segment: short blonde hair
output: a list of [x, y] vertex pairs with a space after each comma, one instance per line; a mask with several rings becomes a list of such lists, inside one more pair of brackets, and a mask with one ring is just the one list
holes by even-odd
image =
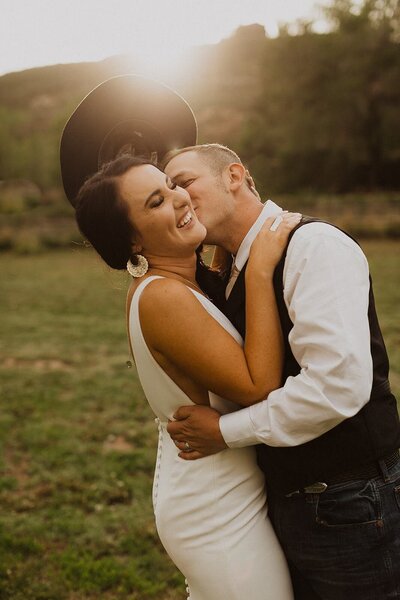
[[232, 163], [243, 163], [239, 157], [234, 151], [227, 147], [217, 143], [212, 143], [208, 144], [201, 144], [170, 151], [164, 156], [159, 167], [164, 170], [170, 160], [183, 153], [194, 151], [209, 165], [214, 174], [220, 175], [224, 169], [226, 167]]

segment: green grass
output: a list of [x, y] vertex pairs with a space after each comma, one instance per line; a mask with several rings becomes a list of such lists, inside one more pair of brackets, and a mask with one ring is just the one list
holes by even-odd
[[373, 282], [376, 306], [380, 324], [389, 356], [390, 366], [390, 379], [392, 388], [398, 400], [399, 407], [400, 399], [400, 242], [387, 242], [369, 241], [361, 244], [368, 258]]
[[[156, 428], [133, 369], [128, 369], [129, 352], [125, 332], [124, 313], [125, 295], [128, 279], [125, 274], [111, 272], [87, 248], [31, 256], [0, 254], [2, 285], [0, 297], [1, 332], [0, 355], [0, 596], [1, 600], [121, 600], [182, 600], [185, 596], [183, 579], [166, 555], [157, 538], [151, 508], [151, 488], [156, 442]], [[374, 277], [378, 310], [392, 365], [392, 384], [398, 395], [400, 390], [400, 293], [398, 259], [400, 244], [395, 242], [369, 242], [364, 244]]]
[[112, 273], [87, 250], [22, 257], [7, 255], [1, 256], [2, 290], [0, 301], [2, 340], [0, 348], [1, 407], [0, 414], [1, 465], [0, 494], [0, 598], [18, 600], [116, 598], [143, 599], [179, 599], [185, 597], [182, 578], [165, 554], [157, 538], [151, 508], [151, 487], [157, 435], [154, 418], [144, 398], [133, 369], [128, 369], [129, 352], [125, 334], [124, 307], [127, 276]]

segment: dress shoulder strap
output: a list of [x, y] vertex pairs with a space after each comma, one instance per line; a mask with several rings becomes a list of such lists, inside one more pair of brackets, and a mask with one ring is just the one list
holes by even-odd
[[[150, 276], [141, 282], [132, 294], [131, 299], [130, 305], [128, 304], [129, 300], [127, 297], [126, 314], [126, 325], [128, 340], [130, 351], [131, 356], [135, 362], [135, 357], [132, 344], [131, 333], [131, 318], [138, 320], [138, 304], [141, 294], [145, 288], [151, 281], [155, 279], [160, 279], [164, 277], [158, 276]], [[136, 324], [140, 327], [139, 323]]]
[[141, 294], [147, 285], [152, 281], [156, 279], [164, 279], [164, 277], [156, 275], [152, 275], [143, 280], [138, 286], [135, 290], [132, 296], [132, 303], [135, 298], [137, 302], [138, 301]]

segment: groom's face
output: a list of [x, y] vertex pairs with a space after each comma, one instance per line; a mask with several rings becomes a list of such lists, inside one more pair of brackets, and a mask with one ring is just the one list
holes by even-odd
[[226, 220], [234, 208], [229, 189], [224, 180], [224, 174], [216, 174], [208, 163], [195, 151], [188, 151], [178, 155], [171, 159], [164, 169], [173, 182], [187, 190], [189, 194], [198, 219], [207, 228], [207, 234], [205, 242], [210, 244], [218, 242], [218, 231], [226, 224]]

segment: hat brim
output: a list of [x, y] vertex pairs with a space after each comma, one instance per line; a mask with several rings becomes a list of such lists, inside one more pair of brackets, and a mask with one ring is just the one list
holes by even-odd
[[96, 172], [103, 163], [110, 160], [125, 150], [133, 154], [147, 157], [159, 162], [166, 153], [175, 148], [195, 145], [197, 141], [197, 125], [195, 117], [188, 103], [177, 93], [161, 83], [136, 75], [125, 75], [111, 78], [94, 88], [80, 103], [67, 122], [62, 133], [60, 148], [60, 157], [62, 181], [67, 198], [74, 207], [79, 190], [87, 178]]

